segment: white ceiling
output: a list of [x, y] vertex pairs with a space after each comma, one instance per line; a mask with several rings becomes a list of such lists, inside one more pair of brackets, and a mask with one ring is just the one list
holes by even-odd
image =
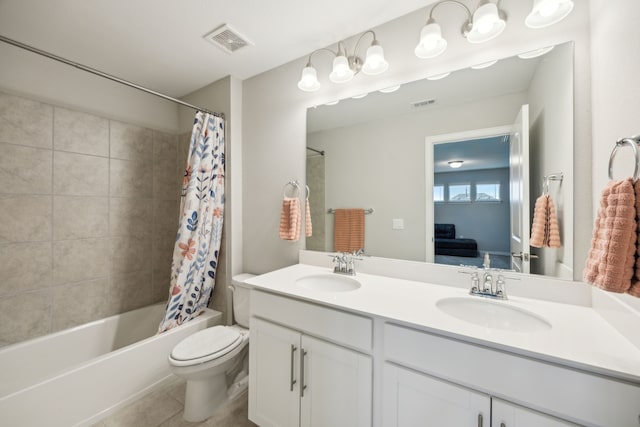
[[[309, 54], [314, 49], [327, 46], [430, 4], [436, 0], [321, 0], [5, 0], [0, 0], [0, 34], [4, 36], [166, 94], [177, 97], [183, 96], [230, 74], [243, 80]], [[202, 37], [222, 24], [228, 24], [254, 44], [229, 55]]]

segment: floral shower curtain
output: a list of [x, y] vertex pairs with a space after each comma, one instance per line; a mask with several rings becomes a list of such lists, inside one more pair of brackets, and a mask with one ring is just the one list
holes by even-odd
[[222, 233], [224, 202], [224, 119], [202, 112], [196, 112], [190, 143], [189, 156], [182, 187], [179, 226], [174, 249], [171, 271], [170, 293], [166, 309], [166, 314], [159, 327], [159, 332], [165, 331], [181, 324], [199, 315], [207, 305], [213, 291]]

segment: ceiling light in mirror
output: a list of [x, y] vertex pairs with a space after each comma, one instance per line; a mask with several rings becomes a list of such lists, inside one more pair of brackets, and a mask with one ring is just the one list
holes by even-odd
[[367, 93], [361, 93], [363, 94], [359, 94], [352, 97], [354, 99], [360, 99], [365, 97], [369, 94]]
[[470, 68], [475, 69], [482, 69], [487, 68], [497, 63], [498, 62], [497, 58], [496, 60], [489, 61], [471, 66]]
[[574, 4], [572, 0], [534, 0], [533, 8], [525, 20], [525, 24], [529, 27], [534, 29], [543, 28], [554, 24], [565, 18], [573, 10]]
[[452, 160], [454, 161], [449, 161], [448, 163], [451, 168], [457, 169], [461, 167], [463, 165], [464, 161], [460, 160]]
[[450, 75], [452, 73], [450, 72], [445, 72], [447, 73], [443, 73], [427, 77], [427, 80], [431, 80], [433, 81], [442, 79]]
[[550, 46], [542, 48], [541, 48], [526, 52], [518, 55], [519, 58], [524, 59], [530, 59], [538, 57], [543, 55], [547, 53], [552, 50], [555, 46]]
[[379, 92], [384, 93], [391, 93], [396, 91], [402, 86], [400, 85], [396, 85], [381, 89], [380, 88]]
[[473, 25], [471, 30], [467, 35], [467, 40], [471, 43], [482, 43], [493, 39], [500, 35], [504, 30], [506, 26], [506, 21], [504, 13], [498, 9], [497, 5], [489, 2], [480, 5], [473, 15]]
[[341, 100], [336, 100], [334, 101], [328, 102], [323, 105], [330, 106], [335, 105], [339, 103], [340, 101]]

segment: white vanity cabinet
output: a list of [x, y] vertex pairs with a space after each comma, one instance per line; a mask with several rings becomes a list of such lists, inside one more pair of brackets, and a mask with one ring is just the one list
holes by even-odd
[[322, 427], [329, 426], [370, 427], [372, 423], [372, 357], [366, 353], [371, 351], [372, 329], [372, 319], [258, 291], [252, 291], [250, 331], [249, 404], [249, 418], [262, 427]]
[[482, 427], [576, 427], [576, 425], [490, 396], [485, 394], [389, 363], [385, 363], [384, 371], [383, 426], [390, 427], [458, 426]]
[[[443, 425], [495, 427], [558, 427], [574, 426], [629, 427], [640, 425], [640, 388], [636, 385], [595, 374], [517, 355], [395, 324], [387, 323], [384, 327], [384, 356], [385, 360], [383, 416], [383, 426]], [[447, 418], [456, 406], [469, 417], [460, 421], [456, 418]], [[427, 405], [441, 406], [440, 414], [432, 414]], [[432, 424], [429, 417], [446, 416], [447, 422], [437, 418]], [[490, 424], [486, 415], [490, 406], [492, 417]], [[426, 422], [408, 416], [425, 416]], [[479, 423], [477, 414], [482, 415], [483, 423]]]

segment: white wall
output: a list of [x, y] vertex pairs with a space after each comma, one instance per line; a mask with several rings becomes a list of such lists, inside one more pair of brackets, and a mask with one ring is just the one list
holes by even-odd
[[[590, 0], [592, 45], [591, 49], [593, 120], [593, 171], [592, 188], [594, 201], [593, 208], [594, 215], [597, 208], [600, 194], [608, 182], [608, 160], [617, 138], [640, 134], [640, 104], [638, 100], [640, 88], [640, 28], [637, 24], [640, 20], [640, 3], [636, 0], [619, 0], [614, 3], [606, 0]], [[617, 155], [614, 167], [614, 178], [619, 179], [632, 175], [633, 169], [633, 157], [628, 146], [623, 154]], [[640, 299], [621, 294], [618, 298], [640, 310]], [[633, 328], [637, 338], [640, 340], [637, 328]]]
[[530, 108], [530, 148], [531, 153], [530, 164], [537, 166], [531, 168], [531, 210], [533, 210], [535, 200], [542, 192], [543, 177], [552, 173], [562, 172], [564, 176], [563, 182], [551, 181], [549, 185], [549, 193], [555, 205], [560, 232], [561, 247], [557, 249], [543, 248], [532, 250], [541, 258], [532, 260], [531, 271], [535, 273], [570, 279], [574, 276], [573, 262], [574, 252], [573, 242], [574, 238], [574, 184], [573, 161], [574, 144], [579, 145], [580, 141], [573, 139], [573, 55], [564, 55], [563, 50], [573, 51], [572, 45], [563, 45], [548, 53], [540, 64], [531, 83], [528, 96]]
[[178, 109], [177, 104], [86, 72], [53, 60], [4, 43], [0, 43], [0, 87], [3, 91], [24, 96], [44, 102], [92, 113], [100, 116], [167, 132], [174, 133], [178, 132]]
[[[511, 123], [520, 107], [525, 101], [525, 94], [517, 93], [466, 104], [461, 106], [431, 107], [408, 114], [358, 124], [349, 127], [311, 133], [307, 135], [307, 144], [317, 149], [325, 151], [325, 204], [327, 208], [363, 207], [375, 209], [375, 214], [365, 216], [365, 252], [370, 255], [419, 261], [424, 261], [426, 256], [425, 136], [452, 133], [501, 126]], [[333, 217], [329, 214], [326, 218], [326, 250], [333, 251]], [[405, 230], [392, 230], [393, 218], [404, 219]]]
[[[306, 107], [413, 80], [497, 58], [502, 58], [539, 47], [575, 40], [575, 89], [576, 115], [575, 119], [576, 163], [576, 226], [578, 230], [574, 244], [577, 260], [586, 259], [592, 222], [590, 174], [591, 156], [590, 129], [589, 16], [587, 2], [577, 1], [571, 16], [548, 29], [534, 30], [525, 27], [524, 19], [531, 6], [530, 2], [503, 2], [508, 16], [507, 30], [498, 38], [481, 46], [468, 43], [458, 34], [462, 19], [457, 8], [442, 8], [439, 12], [439, 20], [449, 41], [449, 48], [443, 55], [432, 60], [419, 60], [412, 54], [429, 8], [414, 12], [375, 29], [391, 67], [384, 75], [376, 77], [359, 75], [351, 82], [341, 86], [328, 83], [326, 78], [331, 60], [320, 55], [315, 62], [323, 88], [312, 94], [302, 92], [295, 87], [307, 58], [302, 58], [245, 81], [243, 89], [243, 130], [244, 266], [247, 271], [261, 273], [297, 262], [299, 249], [304, 247], [304, 241], [295, 243], [278, 240], [278, 230], [282, 189], [287, 181], [294, 178], [304, 182], [305, 173]], [[346, 42], [351, 50], [355, 42], [351, 39]], [[467, 2], [473, 9], [477, 2]]]

